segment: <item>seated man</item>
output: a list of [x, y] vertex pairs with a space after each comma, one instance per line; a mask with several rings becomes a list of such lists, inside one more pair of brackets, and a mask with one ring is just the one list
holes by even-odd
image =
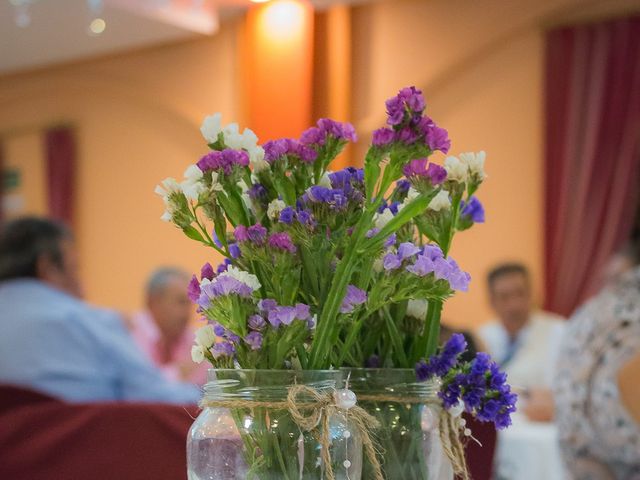
[[153, 272], [146, 285], [146, 299], [147, 311], [134, 315], [131, 321], [132, 333], [136, 342], [154, 364], [161, 369], [167, 378], [174, 380], [183, 380], [202, 385], [206, 379], [206, 363], [197, 364], [192, 361], [190, 352], [194, 341], [194, 331], [189, 325], [193, 309], [193, 306], [187, 295], [187, 287], [190, 279], [187, 273], [177, 268], [165, 267]]
[[531, 420], [548, 421], [553, 418], [553, 401], [550, 388], [555, 370], [555, 363], [558, 356], [564, 324], [562, 317], [544, 311], [533, 311], [531, 285], [529, 274], [525, 266], [518, 264], [504, 264], [493, 269], [488, 276], [488, 288], [491, 305], [499, 318], [479, 329], [479, 337], [497, 363], [501, 365], [508, 375], [509, 383], [521, 391], [523, 401], [520, 407]]
[[19, 385], [41, 391], [65, 400], [78, 402], [126, 400], [133, 401], [154, 401], [174, 403], [195, 403], [199, 397], [199, 390], [191, 385], [168, 381], [139, 352], [119, 317], [113, 312], [93, 307], [79, 299], [81, 291], [77, 273], [77, 260], [72, 235], [65, 227], [53, 221], [36, 218], [22, 218], [6, 224], [0, 233], [0, 383]]

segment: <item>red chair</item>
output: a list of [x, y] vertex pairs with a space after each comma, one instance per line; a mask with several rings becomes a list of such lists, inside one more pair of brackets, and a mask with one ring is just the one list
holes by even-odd
[[158, 404], [128, 403], [69, 404], [43, 394], [17, 387], [0, 385], [0, 479], [15, 480], [149, 480], [175, 480], [186, 479], [186, 458], [185, 447], [187, 432], [197, 412], [196, 407], [181, 407]]

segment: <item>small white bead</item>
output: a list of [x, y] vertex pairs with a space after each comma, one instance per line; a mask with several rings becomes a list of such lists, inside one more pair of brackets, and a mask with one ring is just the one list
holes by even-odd
[[357, 402], [356, 394], [350, 390], [346, 389], [342, 389], [336, 391], [334, 395], [335, 402], [337, 407], [343, 409], [349, 409], [355, 406]]
[[469, 428], [465, 428], [463, 433], [464, 433], [465, 436], [471, 436], [472, 433], [470, 429]]
[[348, 430], [345, 430], [343, 433], [343, 437], [346, 439], [350, 438], [351, 434], [352, 433]]
[[460, 418], [459, 420], [459, 424], [462, 428], [463, 427], [466, 425], [466, 419], [462, 418]]
[[457, 405], [452, 406], [449, 410], [450, 414], [454, 417], [458, 417], [463, 413], [464, 409], [464, 403], [460, 400]]
[[343, 463], [343, 464], [345, 468], [349, 468], [351, 466], [351, 462], [349, 460], [345, 460]]

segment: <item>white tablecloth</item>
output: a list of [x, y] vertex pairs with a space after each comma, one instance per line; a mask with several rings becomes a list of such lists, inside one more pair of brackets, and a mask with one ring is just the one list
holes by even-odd
[[530, 422], [522, 415], [515, 414], [513, 418], [513, 425], [507, 429], [499, 432], [496, 457], [496, 478], [500, 480], [564, 480], [565, 478], [558, 442], [558, 434], [556, 426], [551, 423]]

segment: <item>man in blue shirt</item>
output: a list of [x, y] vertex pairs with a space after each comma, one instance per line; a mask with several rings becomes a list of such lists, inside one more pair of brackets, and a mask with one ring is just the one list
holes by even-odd
[[81, 290], [77, 272], [77, 261], [72, 235], [66, 227], [53, 221], [37, 218], [23, 218], [7, 223], [0, 233], [0, 383], [24, 386], [73, 402], [112, 401], [152, 401], [172, 403], [196, 403], [201, 394], [193, 385], [167, 381], [138, 350], [118, 315], [111, 311], [95, 308], [80, 300]]

